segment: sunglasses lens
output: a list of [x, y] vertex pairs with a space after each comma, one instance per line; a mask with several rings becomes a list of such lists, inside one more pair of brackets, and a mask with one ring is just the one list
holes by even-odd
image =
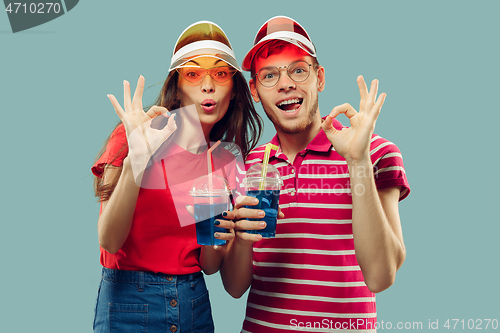
[[191, 83], [197, 84], [204, 78], [207, 73], [212, 77], [212, 79], [219, 83], [223, 83], [229, 80], [236, 72], [234, 68], [227, 66], [222, 67], [216, 67], [208, 69], [196, 67], [182, 67], [177, 70], [182, 77]]
[[209, 72], [210, 75], [216, 82], [223, 83], [230, 79], [234, 74], [235, 70], [230, 67], [216, 67], [210, 69]]
[[206, 74], [206, 70], [202, 68], [188, 67], [184, 67], [178, 69], [179, 74], [185, 79], [191, 83], [195, 84], [201, 81], [201, 80], [204, 76]]

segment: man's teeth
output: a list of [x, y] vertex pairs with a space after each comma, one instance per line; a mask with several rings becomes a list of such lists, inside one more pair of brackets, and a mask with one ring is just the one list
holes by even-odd
[[280, 106], [290, 104], [298, 103], [301, 101], [297, 98], [294, 99], [286, 100], [279, 103], [278, 106]]

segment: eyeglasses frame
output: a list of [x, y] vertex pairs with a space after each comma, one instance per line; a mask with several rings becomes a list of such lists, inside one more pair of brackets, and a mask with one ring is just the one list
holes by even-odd
[[[314, 66], [312, 67], [317, 68], [317, 66], [313, 64], [309, 64], [307, 61], [303, 60], [298, 60], [293, 62], [286, 66], [279, 66], [281, 67], [273, 66], [267, 66], [260, 69], [259, 70], [253, 77], [257, 79], [261, 85], [267, 88], [271, 88], [277, 85], [279, 81], [281, 78], [281, 70], [289, 68], [292, 65], [298, 62], [302, 62], [306, 63], [309, 67]], [[279, 74], [279, 76], [275, 84], [274, 84], [270, 86], [263, 84], [258, 77], [259, 72], [265, 68], [270, 68], [268, 67], [273, 67], [277, 69]], [[300, 81], [294, 80], [291, 76], [287, 69], [287, 74], [290, 79], [295, 82], [300, 83], [304, 82], [309, 78], [310, 74], [311, 71], [308, 72], [308, 75], [304, 80]]]
[[[227, 65], [229, 66], [216, 66], [208, 68], [192, 66], [182, 66], [175, 69], [180, 76], [188, 82], [194, 85], [197, 85], [202, 82], [206, 75], [210, 75], [211, 79], [220, 84], [226, 83], [228, 81], [239, 71], [234, 68], [234, 67]], [[205, 69], [205, 75], [202, 76], [198, 82], [194, 83], [189, 80], [183, 76], [179, 70], [183, 68], [194, 68]], [[222, 82], [217, 81], [216, 79], [209, 74], [209, 70], [216, 68], [221, 68], [223, 67], [227, 67], [231, 69], [233, 74], [229, 76], [228, 79]]]

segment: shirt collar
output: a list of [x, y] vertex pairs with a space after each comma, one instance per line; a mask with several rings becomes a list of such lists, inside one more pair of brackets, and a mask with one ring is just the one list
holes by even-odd
[[[328, 152], [332, 146], [331, 143], [323, 130], [320, 129], [318, 133], [308, 145], [307, 144], [306, 150], [311, 150], [321, 152]], [[274, 156], [278, 158], [278, 155], [282, 153], [279, 138], [277, 133], [270, 142], [271, 143], [279, 147], [280, 149], [276, 152]], [[340, 130], [344, 127], [337, 119], [332, 119], [332, 125], [335, 129]], [[322, 120], [323, 120], [327, 117], [323, 117]]]

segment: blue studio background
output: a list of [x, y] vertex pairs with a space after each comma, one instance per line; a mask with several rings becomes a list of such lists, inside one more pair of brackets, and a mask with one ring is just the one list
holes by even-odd
[[[0, 276], [0, 332], [90, 332], [101, 271], [96, 227], [99, 208], [93, 196], [90, 168], [104, 140], [119, 120], [105, 94], [122, 95], [122, 80], [127, 79], [134, 85], [140, 73], [146, 77], [146, 87], [163, 81], [167, 75], [172, 49], [179, 34], [190, 24], [199, 20], [213, 20], [225, 30], [240, 61], [251, 46], [257, 28], [273, 15], [285, 15], [295, 18], [306, 28], [318, 49], [320, 63], [326, 68], [327, 85], [319, 98], [321, 114], [326, 115], [334, 106], [347, 102], [357, 107], [360, 99], [355, 78], [361, 73], [367, 81], [380, 79], [380, 91], [389, 94], [376, 126], [376, 133], [396, 143], [402, 151], [412, 194], [399, 205], [408, 257], [392, 287], [377, 296], [379, 322], [422, 322], [425, 331], [429, 323], [438, 321], [439, 331], [449, 331], [444, 326], [447, 319], [459, 319], [476, 328], [480, 320], [500, 319], [499, 292], [499, 166], [497, 128], [500, 120], [498, 103], [500, 46], [498, 42], [500, 2], [496, 1], [293, 1], [284, 2], [255, 1], [238, 4], [233, 1], [205, 2], [84, 0], [68, 13], [50, 22], [26, 31], [12, 34], [6, 13], [0, 13], [0, 83], [2, 175], [0, 250], [1, 261]], [[237, 301], [226, 294], [217, 274], [207, 278], [217, 332], [239, 332], [244, 317], [246, 295]], [[151, 103], [161, 87], [157, 84], [146, 91], [144, 104]], [[265, 142], [275, 134], [259, 104], [256, 108], [266, 120]], [[461, 322], [454, 330], [462, 330]]]

